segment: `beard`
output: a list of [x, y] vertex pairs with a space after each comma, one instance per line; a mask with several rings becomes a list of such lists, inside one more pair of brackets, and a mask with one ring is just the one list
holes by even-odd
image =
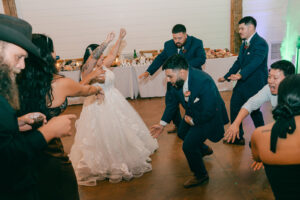
[[185, 81], [182, 79], [178, 79], [175, 83], [175, 88], [178, 90], [182, 89]]
[[174, 44], [178, 47], [176, 48], [181, 48], [185, 45], [186, 41], [186, 39], [183, 43], [179, 42], [178, 42]]
[[14, 109], [17, 110], [20, 108], [19, 97], [18, 87], [17, 87], [15, 75], [8, 65], [2, 63], [0, 57], [0, 95], [3, 96]]
[[176, 43], [177, 48], [181, 48], [183, 45], [184, 44], [177, 42], [179, 43]]

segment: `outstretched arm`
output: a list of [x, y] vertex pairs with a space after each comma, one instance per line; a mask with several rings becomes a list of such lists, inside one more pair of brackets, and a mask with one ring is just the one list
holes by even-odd
[[115, 59], [117, 55], [120, 48], [120, 46], [122, 41], [126, 35], [126, 30], [122, 28], [121, 27], [120, 32], [118, 39], [107, 56], [103, 61], [103, 64], [102, 62], [101, 64], [102, 60], [98, 60], [97, 65], [99, 66], [103, 65], [107, 67], [110, 67], [113, 62]]
[[108, 34], [106, 40], [97, 47], [91, 54], [84, 65], [82, 67], [82, 77], [84, 77], [91, 72], [93, 68], [96, 64], [98, 60], [103, 53], [109, 43], [114, 39], [115, 35], [112, 31], [111, 33]]

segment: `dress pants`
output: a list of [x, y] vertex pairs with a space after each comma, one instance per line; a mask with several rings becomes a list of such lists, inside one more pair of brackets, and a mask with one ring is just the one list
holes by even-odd
[[197, 178], [201, 178], [202, 176], [207, 175], [207, 171], [204, 164], [202, 157], [202, 150], [209, 148], [204, 143], [207, 138], [206, 130], [202, 132], [198, 127], [191, 126], [187, 124], [183, 119], [180, 124], [178, 132], [178, 136], [183, 140], [183, 144], [182, 148], [188, 162], [189, 166], [191, 170]]
[[[177, 108], [176, 111], [172, 117], [172, 120], [176, 127], [178, 128], [180, 124], [181, 120], [181, 116], [179, 107], [179, 103]], [[170, 94], [171, 90], [174, 89], [171, 83], [169, 81], [167, 84], [167, 90], [165, 98], [165, 103], [167, 106], [168, 102], [174, 101], [173, 100], [172, 98], [174, 97], [171, 95]]]
[[[230, 103], [230, 114], [231, 124], [235, 120], [239, 112], [243, 105], [247, 102], [250, 97], [248, 97], [244, 94], [238, 91], [233, 91]], [[264, 125], [264, 122], [262, 113], [259, 109], [252, 111], [250, 115], [253, 121], [256, 128]], [[243, 138], [244, 133], [242, 123], [241, 124], [239, 128], [240, 132], [239, 134], [241, 140], [242, 137]]]

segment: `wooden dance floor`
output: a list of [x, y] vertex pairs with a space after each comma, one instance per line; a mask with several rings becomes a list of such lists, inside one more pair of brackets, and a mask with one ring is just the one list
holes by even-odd
[[[192, 199], [211, 200], [235, 200], [262, 199], [260, 200], [274, 199], [273, 195], [264, 171], [263, 169], [255, 173], [250, 167], [252, 162], [249, 144], [250, 136], [254, 129], [253, 122], [249, 116], [244, 122], [246, 145], [244, 146], [226, 145], [221, 142], [215, 144], [209, 141], [205, 142], [212, 147], [214, 151], [213, 155], [203, 158], [210, 177], [209, 182], [201, 186], [188, 189], [183, 188], [183, 183], [191, 174], [186, 160], [182, 151], [182, 141], [178, 138], [176, 134], [167, 134], [166, 130], [172, 127], [167, 125], [163, 134], [158, 138], [159, 148], [157, 152], [151, 157], [153, 170], [139, 178], [133, 179], [128, 182], [123, 182], [114, 184], [107, 181], [100, 181], [96, 187], [79, 186], [81, 200], [137, 200], [141, 199], [146, 200], [188, 200]], [[164, 98], [147, 99], [129, 100], [132, 105], [142, 117], [148, 127], [159, 122], [163, 112], [164, 106]], [[271, 109], [270, 103], [263, 105], [262, 110], [264, 115], [265, 123], [272, 122]], [[75, 106], [69, 106], [65, 113], [74, 113], [79, 117], [82, 107], [80, 104]], [[63, 138], [65, 150], [69, 153], [74, 137]], [[225, 102], [228, 112], [231, 92], [222, 92], [221, 94]], [[75, 127], [73, 131], [75, 135]]]

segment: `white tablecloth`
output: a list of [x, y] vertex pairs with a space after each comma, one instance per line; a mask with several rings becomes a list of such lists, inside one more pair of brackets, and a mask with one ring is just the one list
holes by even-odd
[[138, 88], [140, 96], [140, 97], [144, 98], [149, 97], [160, 97], [165, 96], [166, 90], [166, 86], [165, 75], [161, 68], [152, 76], [146, 79], [140, 80], [138, 78], [139, 75], [146, 71], [146, 69], [150, 66], [148, 65], [138, 65], [134, 67], [136, 74], [136, 76], [135, 77], [138, 82]]
[[129, 97], [132, 99], [136, 98], [138, 95], [139, 90], [138, 87], [136, 75], [134, 68], [130, 66], [128, 67], [115, 67], [111, 68], [115, 75], [115, 87], [121, 92], [124, 97]]
[[75, 70], [73, 71], [60, 71], [59, 74], [64, 75], [66, 77], [70, 78], [75, 81], [78, 82], [79, 82], [80, 78], [80, 70]]
[[[75, 81], [78, 82], [79, 82], [80, 78], [80, 70], [75, 70], [73, 71], [60, 71], [59, 74], [64, 75], [66, 77], [70, 78]], [[84, 100], [84, 97], [68, 97], [68, 104], [71, 105], [78, 104], [82, 104]]]
[[203, 70], [209, 74], [212, 77], [216, 84], [219, 90], [219, 91], [223, 91], [232, 90], [234, 86], [235, 82], [228, 82], [226, 81], [222, 83], [220, 83], [217, 81], [218, 79], [226, 74], [232, 66], [235, 61], [236, 61], [237, 57], [238, 56], [235, 56], [231, 57], [225, 58], [207, 59], [205, 65], [203, 66]]
[[[150, 97], [158, 97], [165, 96], [166, 86], [165, 75], [161, 68], [152, 76], [144, 80], [139, 80], [138, 76], [144, 72], [145, 72], [149, 65], [134, 65], [136, 66], [116, 67], [112, 68], [115, 75], [115, 87], [122, 93], [124, 97], [134, 99], [139, 95], [143, 98]], [[203, 66], [203, 70], [210, 74], [215, 82], [217, 86], [220, 91], [232, 90], [234, 86], [234, 82], [230, 82], [218, 83], [217, 79], [225, 75], [231, 67], [237, 58], [235, 55], [234, 57], [211, 59], [207, 59], [205, 65]], [[76, 81], [79, 81], [80, 77], [80, 71], [62, 71], [59, 73]], [[84, 98], [82, 97], [72, 97], [68, 99], [70, 104], [79, 104], [83, 102]]]

